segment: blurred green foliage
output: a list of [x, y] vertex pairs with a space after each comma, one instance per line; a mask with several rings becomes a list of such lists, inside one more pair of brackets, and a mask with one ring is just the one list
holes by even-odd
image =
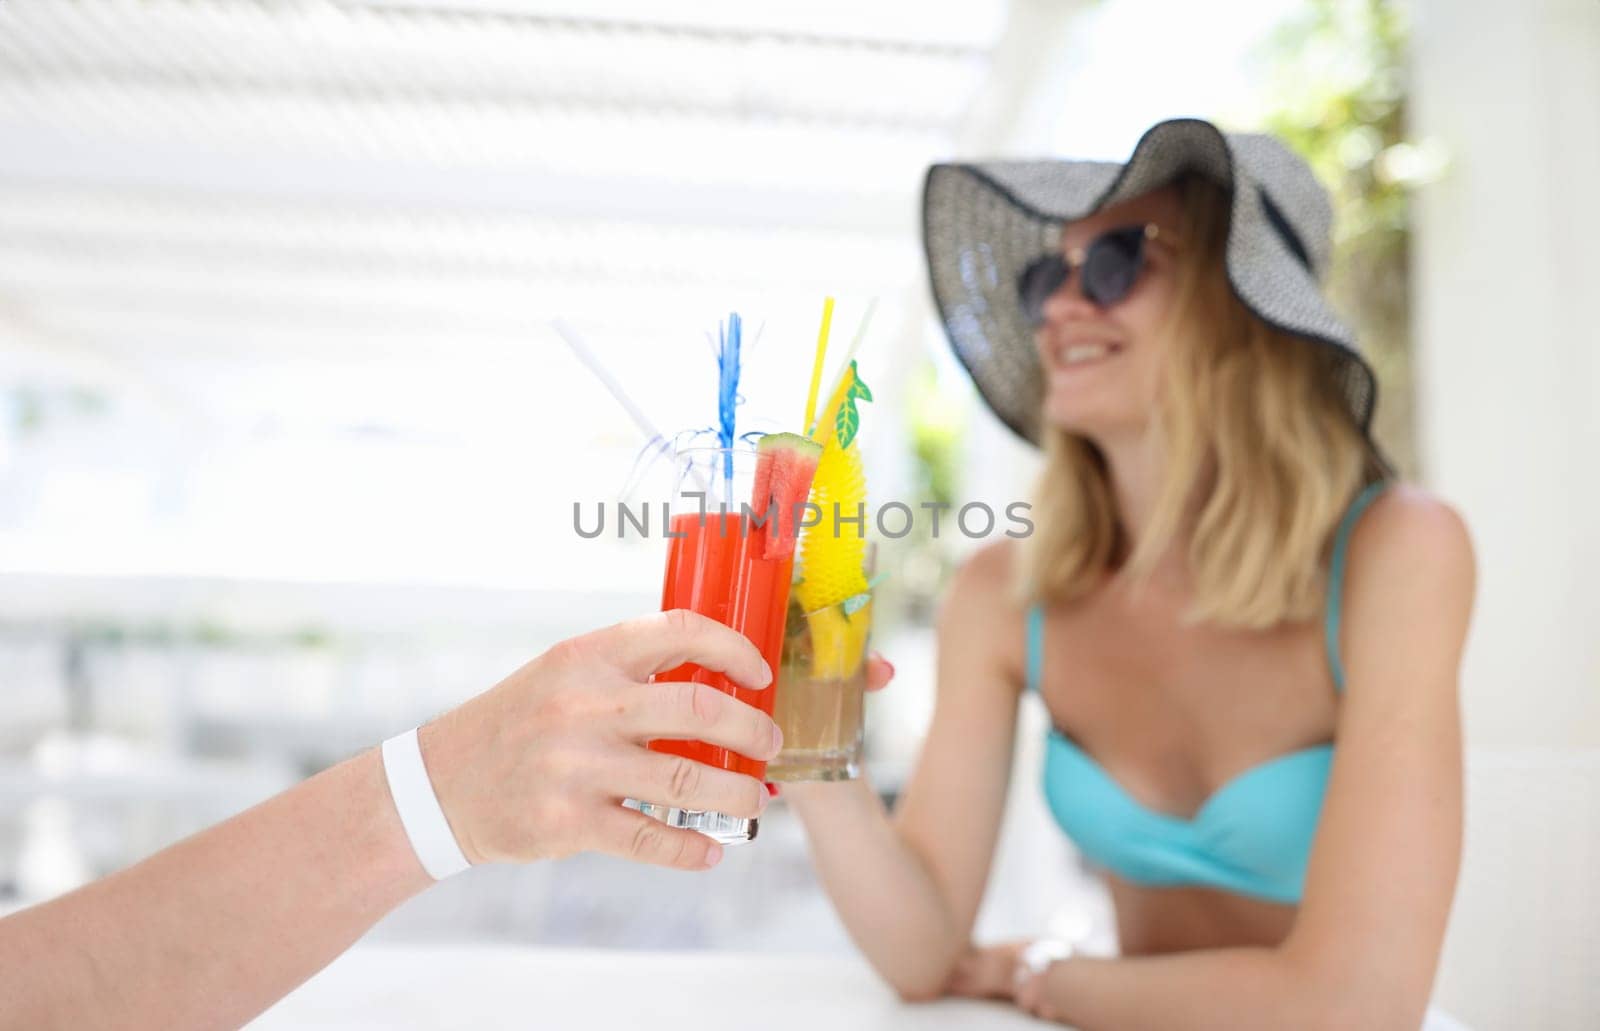
[[964, 426], [964, 408], [940, 386], [937, 365], [929, 359], [915, 373], [907, 393], [906, 420], [912, 444], [918, 501], [949, 505], [954, 504], [958, 487], [960, 457], [959, 445]]
[[1307, 159], [1332, 194], [1335, 210], [1334, 256], [1328, 283], [1330, 299], [1356, 330], [1379, 377], [1379, 402], [1374, 424], [1375, 435], [1406, 477], [1419, 474], [1415, 439], [1410, 330], [1410, 189], [1414, 185], [1415, 149], [1407, 139], [1406, 106], [1409, 22], [1405, 5], [1391, 0], [1307, 0], [1303, 10], [1270, 37], [1267, 48], [1272, 106], [1265, 125]]
[[[903, 540], [887, 542], [880, 552], [879, 570], [888, 574], [877, 593], [885, 605], [876, 610], [875, 620], [881, 625], [902, 617], [924, 625], [932, 620], [934, 607], [954, 564], [946, 543], [949, 523], [959, 495], [967, 408], [941, 379], [938, 364], [929, 355], [912, 374], [906, 388], [904, 411], [905, 438], [910, 441], [911, 496], [900, 500], [914, 511], [910, 534]], [[933, 519], [921, 506], [926, 503], [945, 507], [942, 536], [933, 536]]]
[[78, 387], [41, 387], [23, 384], [0, 388], [0, 428], [8, 429], [20, 437], [40, 431], [50, 420], [78, 417], [97, 417], [105, 414], [110, 406], [107, 398], [94, 390]]

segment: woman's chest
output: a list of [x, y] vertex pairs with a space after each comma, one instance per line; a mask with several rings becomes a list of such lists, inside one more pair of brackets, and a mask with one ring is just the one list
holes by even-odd
[[1077, 606], [1046, 618], [1040, 691], [1054, 725], [1142, 805], [1159, 812], [1191, 816], [1217, 790], [1255, 766], [1332, 739], [1337, 701], [1317, 626], [1301, 625], [1256, 632], [1186, 624], [1179, 614], [1149, 604], [1137, 606], [1104, 602]]

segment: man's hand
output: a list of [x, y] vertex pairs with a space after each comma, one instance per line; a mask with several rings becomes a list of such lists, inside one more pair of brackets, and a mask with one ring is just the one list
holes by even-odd
[[773, 678], [758, 650], [744, 636], [709, 618], [686, 611], [671, 611], [627, 622], [559, 643], [488, 691], [422, 728], [420, 737], [425, 763], [450, 827], [471, 862], [528, 862], [592, 849], [643, 862], [691, 870], [709, 868], [719, 860], [722, 848], [703, 834], [670, 827], [619, 805], [624, 797], [754, 818], [766, 807], [769, 797], [760, 780], [646, 749], [650, 739], [704, 740], [759, 760], [778, 754], [782, 735], [767, 714], [707, 685], [681, 682], [651, 683], [650, 676], [689, 662], [724, 674], [746, 689], [765, 689]]

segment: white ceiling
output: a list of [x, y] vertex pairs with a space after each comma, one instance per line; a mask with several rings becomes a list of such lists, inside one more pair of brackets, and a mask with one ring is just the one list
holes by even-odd
[[959, 5], [932, 17], [919, 4], [787, 5], [702, 4], [672, 13], [658, 4], [449, 3], [20, 2], [0, 7], [0, 318], [80, 352], [152, 357], [131, 371], [159, 381], [171, 356], [269, 363], [276, 355], [449, 357], [452, 362], [547, 345], [537, 327], [563, 313], [616, 360], [700, 334], [741, 298], [883, 294], [916, 283], [915, 200], [923, 166], [952, 149], [974, 100], [989, 79], [1006, 12], [999, 2]]
[[[552, 466], [530, 453], [558, 444], [573, 454], [558, 466], [600, 497], [641, 442], [547, 324], [566, 318], [655, 420], [669, 430], [709, 423], [713, 374], [703, 338], [730, 309], [763, 329], [747, 365], [748, 418], [797, 423], [821, 297], [839, 296], [840, 333], [853, 330], [870, 297], [883, 300], [861, 363], [869, 378], [896, 375], [926, 344], [929, 325], [915, 225], [922, 170], [932, 160], [1014, 138], [1028, 88], [1059, 46], [1069, 4], [1027, 0], [940, 5], [587, 2], [164, 2], [9, 0], [0, 7], [0, 384], [81, 383], [112, 400], [101, 426], [63, 427], [10, 457], [36, 483], [27, 498], [0, 489], [0, 528], [40, 535], [86, 507], [134, 507], [108, 526], [90, 520], [54, 538], [57, 557], [84, 554], [90, 536], [121, 549], [188, 554], [211, 533], [219, 555], [239, 547], [225, 527], [264, 509], [263, 496], [339, 490], [342, 462], [418, 476]], [[373, 483], [389, 512], [423, 504]], [[350, 497], [349, 533], [360, 534], [359, 497]], [[510, 509], [523, 513], [537, 500], [525, 491]]]

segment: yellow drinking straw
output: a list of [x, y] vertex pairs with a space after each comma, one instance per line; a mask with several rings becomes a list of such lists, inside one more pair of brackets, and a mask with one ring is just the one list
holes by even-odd
[[851, 365], [857, 354], [871, 321], [878, 303], [878, 299], [875, 295], [869, 302], [847, 351], [840, 365], [838, 374], [832, 381], [827, 397], [832, 398], [847, 375], [851, 375]]
[[806, 407], [806, 415], [804, 425], [807, 436], [814, 436], [816, 410], [835, 299], [830, 296], [825, 298], [813, 370]]

